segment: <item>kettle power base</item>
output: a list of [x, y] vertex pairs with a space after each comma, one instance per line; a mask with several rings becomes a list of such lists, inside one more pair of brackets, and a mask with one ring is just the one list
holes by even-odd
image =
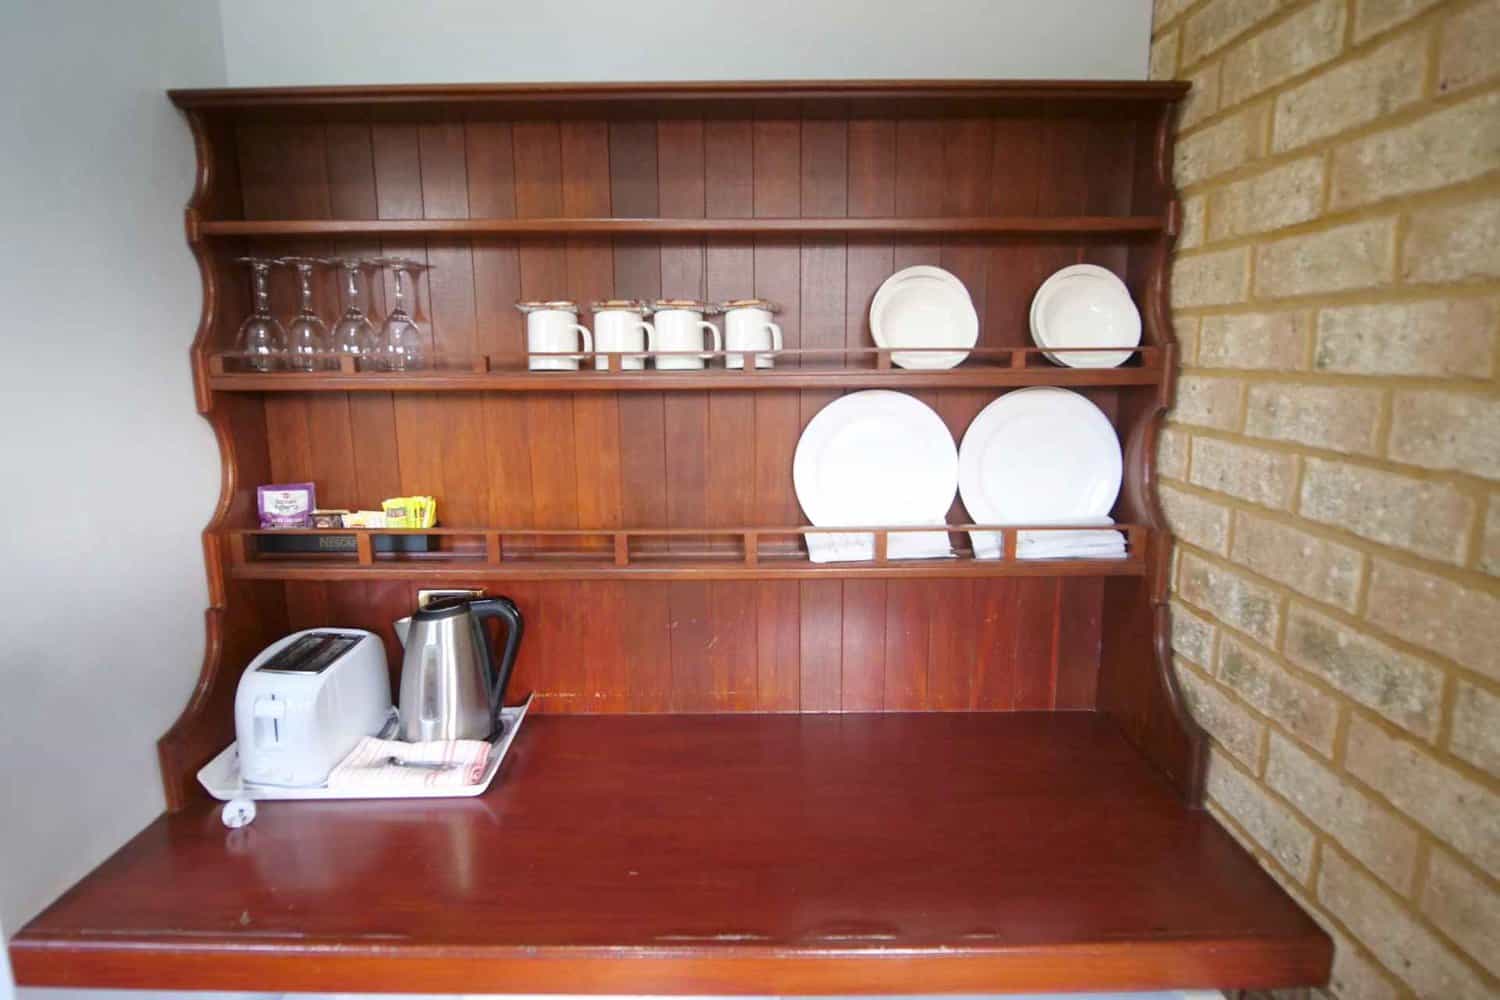
[[471, 785], [455, 787], [434, 787], [418, 786], [378, 793], [365, 789], [331, 789], [325, 786], [285, 787], [244, 782], [241, 776], [237, 743], [232, 743], [197, 772], [198, 781], [216, 800], [227, 801], [234, 799], [273, 800], [318, 800], [475, 797], [484, 793], [492, 783], [532, 703], [534, 695], [530, 695], [522, 705], [502, 709], [504, 730], [488, 759], [479, 781]]

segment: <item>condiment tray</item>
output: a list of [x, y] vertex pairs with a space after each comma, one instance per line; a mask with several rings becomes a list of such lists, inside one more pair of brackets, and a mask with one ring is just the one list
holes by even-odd
[[243, 782], [240, 772], [237, 743], [232, 743], [196, 773], [199, 781], [214, 799], [226, 801], [234, 799], [273, 800], [334, 800], [341, 799], [474, 797], [484, 793], [493, 781], [532, 703], [534, 695], [529, 695], [522, 705], [502, 709], [503, 731], [487, 761], [480, 780], [474, 784], [460, 787], [433, 787], [419, 786], [376, 794], [367, 789], [332, 790], [325, 786], [299, 787], [282, 787]]

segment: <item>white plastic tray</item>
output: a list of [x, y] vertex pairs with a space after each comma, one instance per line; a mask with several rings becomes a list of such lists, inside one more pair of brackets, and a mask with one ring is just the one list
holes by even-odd
[[325, 786], [303, 787], [282, 787], [243, 782], [240, 771], [237, 743], [233, 743], [197, 772], [198, 779], [211, 796], [222, 801], [234, 799], [273, 800], [329, 800], [340, 799], [473, 797], [484, 793], [493, 781], [531, 705], [534, 696], [528, 696], [526, 702], [516, 707], [503, 709], [504, 732], [489, 757], [480, 781], [469, 786], [429, 788], [424, 785], [377, 795], [366, 789], [331, 790]]

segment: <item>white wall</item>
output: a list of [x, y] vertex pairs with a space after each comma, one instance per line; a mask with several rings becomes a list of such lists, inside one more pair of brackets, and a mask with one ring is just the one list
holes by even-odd
[[169, 85], [216, 85], [224, 80], [217, 8], [200, 0], [6, 0], [0, 20], [0, 134], [5, 137], [0, 164], [0, 310], [0, 462], [6, 494], [0, 545], [0, 877], [0, 925], [12, 932], [162, 811], [154, 743], [186, 702], [204, 649], [202, 616], [207, 600], [199, 537], [218, 495], [218, 456], [208, 424], [194, 414], [187, 351], [200, 306], [200, 283], [182, 232], [182, 208], [192, 189], [194, 162], [187, 127], [161, 93]]
[[228, 83], [238, 86], [435, 82], [831, 78], [1146, 78], [1152, 0], [566, 0], [364, 0], [358, 4], [312, 0], [221, 0]]

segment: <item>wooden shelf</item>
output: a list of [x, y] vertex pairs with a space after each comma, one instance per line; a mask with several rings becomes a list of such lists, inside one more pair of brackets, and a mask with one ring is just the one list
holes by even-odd
[[1092, 713], [930, 713], [877, 715], [533, 716], [527, 720], [495, 785], [479, 798], [423, 801], [263, 803], [252, 828], [228, 833], [213, 802], [200, 801], [157, 820], [12, 940], [14, 974], [22, 986], [355, 992], [906, 994], [1139, 990], [1224, 986], [1264, 989], [1327, 981], [1331, 941], [1207, 814], [1185, 808], [1109, 719]]
[[[668, 529], [499, 529], [477, 528], [389, 529], [249, 529], [228, 532], [230, 575], [235, 579], [302, 581], [424, 580], [585, 580], [598, 579], [681, 580], [1000, 577], [1139, 576], [1146, 574], [1147, 527], [1136, 524], [1119, 524], [1127, 539], [1127, 555], [1118, 559], [1017, 559], [1015, 548], [1019, 531], [1061, 531], [1067, 527], [964, 525], [918, 528], [813, 528], [808, 526]], [[954, 558], [913, 560], [887, 558], [892, 536], [935, 531], [955, 532], [965, 539], [970, 531], [994, 531], [1002, 537], [1000, 559], [978, 559], [962, 548]], [[859, 562], [812, 563], [799, 538], [841, 531], [873, 535], [875, 559]], [[318, 553], [305, 556], [259, 552], [257, 540], [290, 536], [353, 537], [354, 553]], [[377, 552], [375, 538], [413, 536], [458, 544], [425, 552]]]
[[958, 217], [642, 218], [585, 217], [430, 219], [335, 219], [196, 220], [198, 232], [206, 236], [259, 236], [450, 235], [529, 236], [536, 237], [594, 235], [683, 236], [731, 236], [820, 234], [891, 235], [1080, 235], [1123, 236], [1160, 233], [1166, 226], [1166, 218], [1155, 216], [966, 216]]
[[[243, 392], [371, 391], [386, 392], [478, 391], [507, 392], [600, 391], [684, 391], [765, 389], [938, 388], [994, 388], [1051, 385], [1070, 387], [1157, 386], [1165, 378], [1164, 350], [1153, 347], [1132, 348], [1133, 360], [1117, 368], [1073, 368], [1052, 364], [1038, 347], [972, 348], [969, 359], [955, 368], [939, 370], [910, 369], [893, 366], [890, 350], [873, 348], [791, 349], [775, 352], [706, 352], [708, 368], [688, 371], [621, 370], [621, 354], [605, 354], [609, 370], [593, 370], [590, 356], [579, 370], [528, 371], [526, 355], [484, 355], [469, 359], [451, 359], [446, 367], [406, 372], [356, 371], [350, 358], [329, 358], [343, 369], [309, 372], [259, 372], [242, 370], [243, 359], [229, 352], [209, 356], [209, 387], [216, 391]], [[778, 368], [724, 367], [730, 356], [744, 362], [755, 354], [774, 353]], [[1066, 349], [1053, 354], [1088, 353], [1088, 349]], [[900, 353], [944, 353], [941, 349], [895, 352]]]

